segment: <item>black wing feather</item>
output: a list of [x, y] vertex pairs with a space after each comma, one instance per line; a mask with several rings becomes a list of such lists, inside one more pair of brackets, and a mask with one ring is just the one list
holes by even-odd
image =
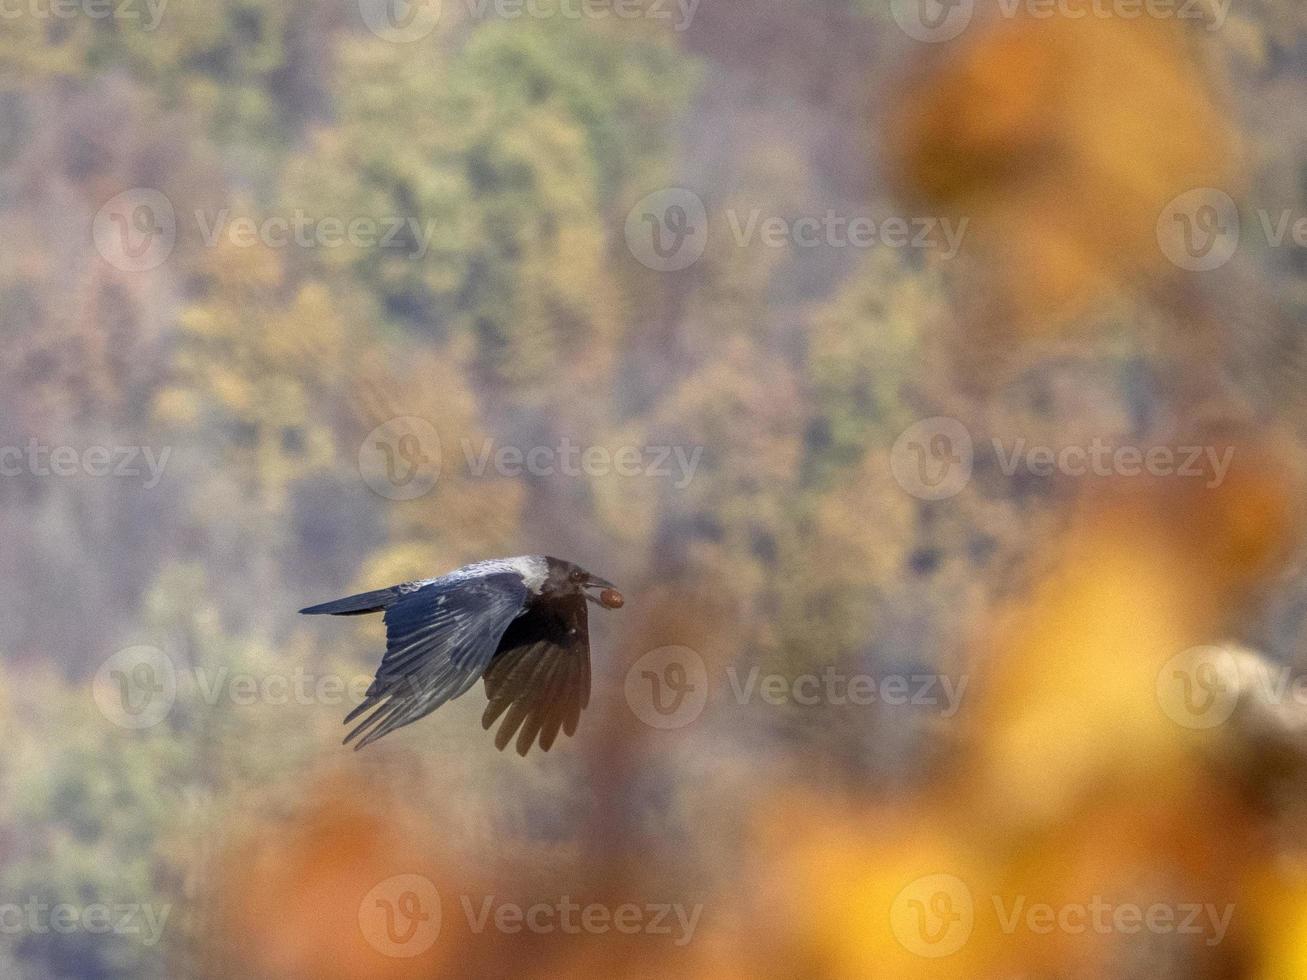
[[488, 731], [502, 715], [504, 719], [495, 736], [496, 747], [502, 750], [517, 735], [515, 749], [524, 756], [538, 739], [542, 751], [550, 750], [560, 729], [570, 736], [575, 732], [581, 710], [588, 705], [590, 689], [590, 668], [587, 611], [584, 596], [577, 594], [560, 599], [535, 601], [505, 632], [498, 650], [485, 673], [485, 689], [489, 701], [481, 722]]
[[437, 581], [402, 595], [386, 609], [387, 650], [363, 702], [347, 715], [346, 724], [368, 711], [372, 712], [344, 738], [346, 745], [357, 737], [356, 750], [396, 729], [411, 723], [467, 691], [483, 673], [507, 629], [521, 611], [529, 594], [520, 576], [510, 572], [452, 581]]
[[338, 615], [359, 615], [380, 611], [393, 604], [401, 594], [399, 587], [393, 587], [363, 593], [304, 608], [298, 611], [302, 614], [315, 615], [323, 614]]

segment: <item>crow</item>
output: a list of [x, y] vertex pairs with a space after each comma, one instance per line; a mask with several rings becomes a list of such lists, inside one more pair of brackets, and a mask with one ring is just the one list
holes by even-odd
[[537, 739], [543, 752], [551, 749], [560, 729], [571, 737], [590, 695], [590, 665], [586, 600], [614, 610], [625, 602], [613, 585], [570, 562], [547, 556], [522, 556], [475, 562], [439, 577], [409, 582], [300, 609], [303, 614], [358, 615], [383, 611], [387, 648], [363, 701], [344, 718], [345, 725], [367, 715], [343, 740], [357, 750], [396, 729], [416, 721], [470, 689], [481, 676], [489, 702], [481, 720], [487, 731], [504, 715], [494, 741], [501, 751], [516, 734], [516, 751], [524, 757]]

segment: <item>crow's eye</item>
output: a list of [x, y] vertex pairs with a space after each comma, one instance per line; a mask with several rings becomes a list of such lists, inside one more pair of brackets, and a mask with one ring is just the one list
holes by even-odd
[[579, 582], [583, 581], [585, 577], [585, 573], [579, 570], [573, 570], [569, 577], [572, 582]]

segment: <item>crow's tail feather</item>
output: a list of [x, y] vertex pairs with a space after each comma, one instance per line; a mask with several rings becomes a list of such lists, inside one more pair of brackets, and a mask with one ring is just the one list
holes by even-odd
[[396, 588], [387, 588], [363, 593], [304, 608], [298, 611], [303, 614], [358, 615], [382, 611], [394, 603], [400, 595]]

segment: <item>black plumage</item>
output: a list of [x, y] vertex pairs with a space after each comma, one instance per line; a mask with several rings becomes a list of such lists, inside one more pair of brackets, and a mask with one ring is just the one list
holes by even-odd
[[569, 562], [543, 555], [476, 562], [443, 576], [364, 593], [301, 609], [304, 614], [356, 615], [382, 611], [386, 630], [386, 652], [363, 701], [344, 718], [347, 724], [361, 719], [343, 740], [358, 749], [400, 727], [416, 721], [484, 679], [488, 703], [481, 722], [487, 730], [503, 717], [494, 742], [501, 751], [516, 735], [516, 750], [524, 756], [535, 743], [547, 752], [561, 732], [572, 736], [590, 696], [590, 672], [587, 600], [612, 609], [624, 602], [612, 585]]

